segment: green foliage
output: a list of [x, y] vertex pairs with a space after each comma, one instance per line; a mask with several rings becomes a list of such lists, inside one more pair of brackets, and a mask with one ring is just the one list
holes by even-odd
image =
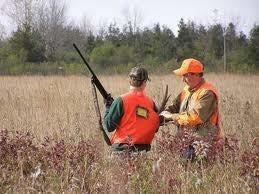
[[15, 32], [10, 40], [11, 50], [13, 53], [17, 53], [19, 58], [24, 57], [19, 54], [25, 55], [24, 56], [25, 63], [26, 62], [40, 62], [44, 61], [45, 57], [44, 58], [45, 50], [45, 49], [41, 36], [37, 30], [32, 29], [32, 27], [26, 24], [22, 25], [24, 26], [19, 27], [17, 31]]
[[153, 41], [151, 41], [152, 47], [152, 55], [158, 58], [160, 62], [164, 62], [168, 60], [173, 56], [175, 55], [176, 49], [176, 42], [175, 37], [173, 33], [170, 29], [165, 26], [161, 29], [159, 24], [158, 24], [154, 26], [153, 31]]
[[112, 66], [112, 68], [104, 70], [104, 69], [100, 72], [103, 74], [108, 74], [106, 75], [113, 74], [122, 74], [126, 72], [129, 72], [131, 68], [135, 66], [134, 64], [125, 64], [123, 65], [119, 64], [121, 65], [116, 65]]
[[115, 47], [112, 43], [108, 42], [98, 47], [94, 48], [90, 56], [92, 62], [104, 66], [109, 66], [121, 64], [127, 64], [133, 61], [134, 61], [134, 55], [133, 48], [126, 46]]
[[256, 72], [256, 65], [252, 64], [240, 63], [236, 64], [230, 64], [229, 70], [230, 72], [243, 73], [252, 73], [252, 74]]
[[[66, 64], [75, 63], [75, 62], [77, 63], [82, 62], [80, 57], [77, 56], [79, 55], [75, 52], [69, 51], [64, 51], [60, 56], [60, 61], [64, 61]], [[89, 57], [85, 56], [86, 59]]]
[[203, 61], [205, 72], [223, 72], [224, 68], [223, 70], [223, 60], [221, 59], [217, 59], [216, 57], [209, 53], [207, 53], [204, 58]]
[[160, 63], [160, 62], [159, 58], [151, 55], [147, 55], [143, 62], [145, 64], [147, 64], [151, 66], [155, 66], [155, 65]]
[[115, 47], [112, 43], [108, 42], [98, 47], [94, 48], [90, 56], [93, 63], [97, 63], [100, 64], [104, 66], [106, 64], [110, 64], [112, 63], [112, 59], [111, 58], [115, 56]]
[[181, 19], [178, 25], [179, 29], [178, 31], [177, 44], [177, 58], [180, 60], [193, 56], [194, 46], [194, 42], [196, 38], [195, 26], [193, 22], [189, 22], [187, 25], [181, 17]]
[[123, 46], [118, 47], [115, 49], [115, 53], [117, 61], [116, 60], [114, 64], [128, 64], [132, 62], [135, 62], [134, 49], [132, 47], [121, 45]]
[[[175, 36], [171, 29], [158, 23], [151, 28], [146, 28], [142, 29], [137, 28], [130, 22], [123, 26], [122, 30], [116, 23], [111, 23], [107, 29], [103, 29], [99, 34], [94, 34], [90, 31], [86, 34], [78, 27], [71, 25], [65, 26], [63, 30], [64, 40], [61, 44], [56, 45], [54, 58], [47, 53], [52, 49], [46, 46], [46, 37], [42, 37], [37, 26], [32, 26], [25, 23], [18, 27], [9, 39], [1, 40], [0, 45], [0, 64], [1, 74], [44, 74], [84, 74], [88, 72], [83, 69], [83, 65], [75, 65], [83, 62], [71, 45], [75, 42], [78, 45], [86, 60], [96, 67], [97, 72], [110, 73], [125, 73], [129, 67], [142, 63], [146, 65], [151, 72], [165, 72], [179, 66], [182, 61], [187, 58], [196, 58], [203, 61], [206, 71], [223, 71], [223, 50], [224, 52], [223, 36], [225, 31], [227, 66], [228, 72], [258, 72], [259, 68], [259, 28], [257, 24], [251, 30], [249, 39], [241, 32], [236, 32], [236, 27], [232, 22], [224, 29], [221, 24], [216, 24], [206, 27], [201, 25], [197, 26], [194, 22], [190, 21], [186, 23], [182, 18], [178, 25], [178, 37]], [[171, 64], [172, 60], [178, 61], [178, 62]]]
[[180, 65], [175, 58], [173, 58], [171, 59], [165, 63], [162, 64], [158, 66], [157, 67], [155, 71], [157, 73], [170, 73], [175, 69], [179, 68]]
[[84, 64], [75, 63], [71, 63], [69, 64], [65, 64], [59, 68], [59, 69], [63, 71], [64, 74], [70, 74], [68, 75], [83, 73], [85, 74], [87, 70]]
[[255, 25], [253, 29], [250, 32], [250, 36], [251, 36], [250, 40], [249, 49], [249, 61], [250, 61], [255, 64], [257, 69], [259, 69], [259, 25]]
[[107, 34], [106, 39], [107, 41], [112, 43], [112, 44], [116, 46], [120, 46], [121, 44], [121, 37], [120, 39], [121, 35], [120, 30], [116, 23], [114, 23], [116, 22], [112, 23], [109, 25]]
[[214, 56], [218, 59], [222, 57], [223, 55], [223, 29], [220, 23], [209, 28], [208, 33], [208, 51]]

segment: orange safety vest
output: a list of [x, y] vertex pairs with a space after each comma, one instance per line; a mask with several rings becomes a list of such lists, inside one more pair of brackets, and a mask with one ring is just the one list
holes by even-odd
[[124, 113], [120, 122], [113, 135], [111, 140], [112, 144], [116, 143], [139, 144], [151, 144], [155, 134], [159, 126], [159, 118], [158, 114], [154, 110], [154, 103], [152, 99], [151, 99], [142, 92], [135, 91], [131, 91], [121, 96], [123, 103], [123, 109]]
[[[209, 121], [212, 125], [217, 126], [218, 130], [218, 138], [221, 138], [222, 136], [222, 130], [220, 117], [219, 112], [218, 101], [219, 103], [219, 97], [218, 92], [210, 83], [206, 82], [205, 82], [193, 93], [191, 97], [192, 101], [199, 101], [199, 100], [204, 93], [205, 91], [209, 90], [213, 92], [215, 94], [217, 102], [217, 106], [214, 112], [210, 118], [209, 117]], [[181, 96], [180, 98], [182, 103], [186, 98], [188, 98], [190, 94], [190, 91], [187, 89], [190, 87], [186, 86], [181, 94]]]

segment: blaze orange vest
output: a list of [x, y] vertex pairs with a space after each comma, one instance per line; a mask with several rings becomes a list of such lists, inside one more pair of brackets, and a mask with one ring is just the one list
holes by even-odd
[[[131, 91], [123, 95], [122, 94], [123, 108], [124, 114], [111, 140], [113, 145], [115, 143], [139, 144], [151, 144], [155, 134], [159, 126], [159, 118], [158, 114], [154, 110], [154, 102], [147, 96], [142, 92]], [[141, 110], [144, 110], [144, 117], [137, 113], [138, 107], [141, 107]]]
[[[200, 86], [192, 95], [191, 97], [192, 101], [199, 101], [200, 98], [205, 92], [206, 91], [210, 90], [211, 91], [215, 94], [217, 102], [217, 106], [214, 112], [210, 118], [209, 121], [212, 125], [217, 126], [218, 130], [218, 138], [220, 138], [222, 137], [221, 122], [220, 118], [218, 105], [219, 99], [218, 91], [210, 84], [210, 83], [206, 82]], [[190, 93], [188, 89], [190, 87], [186, 86], [181, 94], [181, 102], [183, 102], [190, 94]]]

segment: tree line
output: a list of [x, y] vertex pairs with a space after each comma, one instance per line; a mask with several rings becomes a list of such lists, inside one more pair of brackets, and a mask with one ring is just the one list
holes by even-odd
[[[137, 64], [145, 64], [150, 70], [162, 72], [178, 67], [180, 62], [184, 59], [192, 57], [201, 60], [205, 65], [207, 71], [223, 71], [223, 57], [225, 48], [227, 72], [257, 72], [259, 68], [259, 25], [254, 25], [248, 37], [241, 31], [238, 33], [236, 25], [231, 21], [226, 27], [219, 23], [207, 26], [197, 24], [193, 21], [185, 21], [181, 19], [178, 24], [178, 35], [176, 36], [171, 29], [164, 25], [158, 23], [150, 27], [142, 27], [136, 22], [138, 18], [136, 13], [130, 18], [126, 20], [124, 25], [119, 26], [115, 21], [106, 26], [102, 26], [96, 31], [85, 17], [79, 25], [68, 21], [66, 14], [66, 5], [65, 1], [51, 0], [6, 0], [7, 4], [3, 12], [6, 16], [12, 19], [17, 28], [7, 37], [3, 36], [4, 30], [0, 30], [0, 74], [67, 74], [86, 73], [85, 68], [80, 65], [81, 60], [73, 48], [72, 44], [76, 43], [89, 62], [99, 70], [103, 69], [107, 72], [111, 71], [120, 73]], [[224, 38], [226, 43], [224, 49]]]

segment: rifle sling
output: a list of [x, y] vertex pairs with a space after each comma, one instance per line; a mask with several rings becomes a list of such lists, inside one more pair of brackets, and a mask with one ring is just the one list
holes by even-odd
[[110, 146], [111, 144], [110, 138], [108, 136], [102, 124], [102, 119], [99, 106], [97, 95], [96, 88], [94, 83], [92, 79], [91, 83], [92, 85], [92, 92], [94, 100], [94, 105], [96, 113], [98, 120], [99, 129], [102, 131], [104, 139], [107, 145]]

